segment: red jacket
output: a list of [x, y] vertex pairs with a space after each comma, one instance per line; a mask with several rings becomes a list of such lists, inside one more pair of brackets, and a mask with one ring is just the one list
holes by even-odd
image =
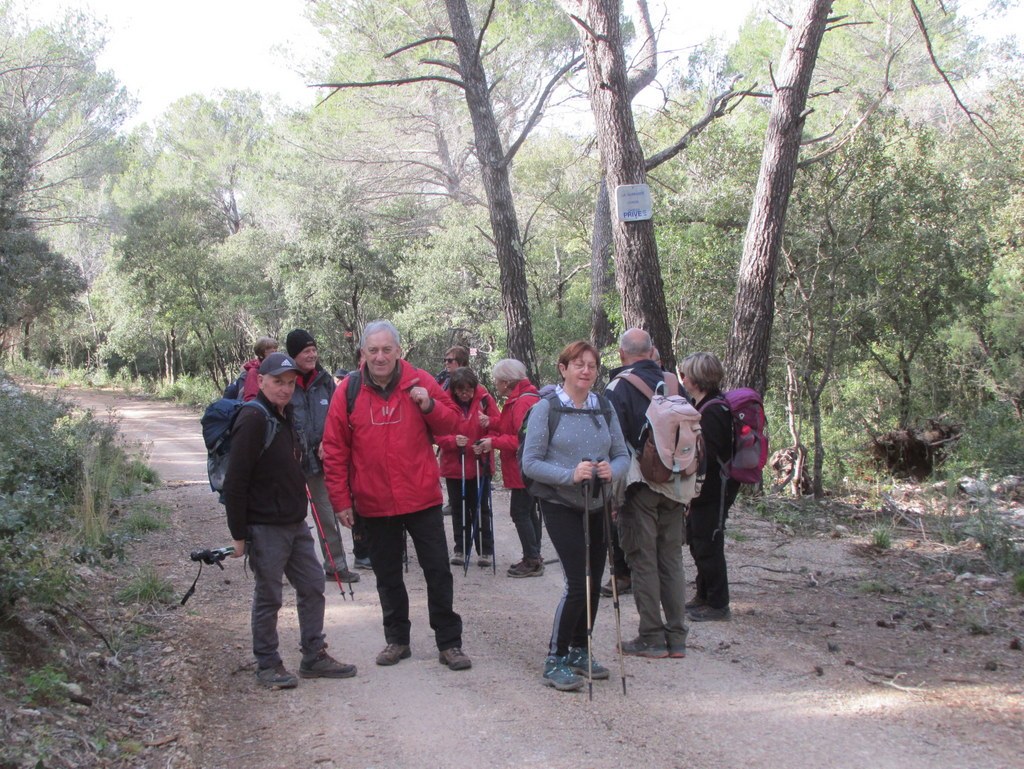
[[517, 456], [519, 432], [528, 412], [539, 399], [538, 390], [527, 378], [518, 382], [503, 405], [498, 423], [491, 422], [492, 448], [500, 452], [503, 483], [506, 489], [525, 489]]
[[[373, 384], [364, 367], [361, 371], [362, 384], [350, 417], [347, 406], [347, 380], [338, 387], [329, 407], [322, 444], [326, 486], [334, 509], [340, 511], [354, 506], [363, 517], [384, 517], [413, 513], [442, 503], [438, 465], [434, 454], [432, 434], [449, 434], [458, 426], [461, 413], [430, 374], [399, 359], [396, 375], [385, 392]], [[425, 388], [434, 401], [431, 412], [424, 414], [408, 395], [413, 385]]]
[[245, 376], [243, 384], [243, 393], [240, 394], [241, 399], [246, 402], [255, 399], [260, 390], [259, 387], [259, 368], [262, 362], [259, 358], [254, 358], [244, 364], [243, 369]]
[[[455, 431], [451, 434], [437, 437], [436, 442], [441, 451], [440, 473], [443, 478], [461, 478], [463, 474], [461, 458], [465, 453], [465, 478], [477, 478], [476, 465], [477, 456], [473, 451], [472, 444], [478, 439], [485, 437], [497, 425], [500, 415], [493, 398], [482, 385], [478, 385], [469, 407], [465, 411], [457, 401], [454, 402], [462, 417]], [[479, 413], [485, 413], [490, 419], [490, 427], [485, 430], [479, 426]], [[462, 449], [456, 445], [456, 435], [463, 435], [469, 438], [469, 444]], [[491, 454], [479, 454], [481, 462], [492, 462]], [[493, 473], [493, 467], [488, 466], [489, 471]]]

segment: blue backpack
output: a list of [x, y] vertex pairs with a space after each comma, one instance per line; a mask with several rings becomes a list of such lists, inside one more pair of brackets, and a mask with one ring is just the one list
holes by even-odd
[[212, 490], [218, 492], [220, 502], [224, 504], [223, 485], [227, 470], [231, 444], [232, 431], [235, 422], [242, 409], [248, 407], [258, 408], [264, 415], [266, 423], [265, 435], [261, 453], [267, 449], [279, 430], [279, 421], [272, 417], [265, 406], [257, 400], [245, 402], [229, 398], [220, 398], [209, 405], [200, 420], [205, 444], [208, 452], [207, 466], [209, 482]]

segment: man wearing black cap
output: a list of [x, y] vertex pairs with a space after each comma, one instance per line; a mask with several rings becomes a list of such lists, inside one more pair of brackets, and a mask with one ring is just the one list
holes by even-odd
[[[282, 352], [269, 354], [258, 368], [260, 388], [255, 406], [242, 408], [234, 424], [224, 491], [227, 519], [234, 546], [233, 558], [248, 554], [254, 580], [252, 615], [253, 652], [258, 664], [257, 681], [265, 687], [275, 689], [295, 688], [299, 680], [285, 668], [280, 656], [277, 620], [282, 601], [282, 578], [286, 576], [295, 590], [302, 654], [298, 676], [305, 678], [346, 678], [356, 675], [355, 666], [338, 662], [327, 653], [324, 632], [324, 575], [316, 558], [306, 516], [305, 476], [299, 460], [300, 443], [290, 402], [297, 378], [296, 362]], [[267, 432], [272, 427], [273, 439], [266, 445]]]
[[320, 454], [320, 449], [328, 408], [336, 388], [335, 379], [319, 364], [317, 344], [312, 335], [304, 329], [294, 329], [286, 337], [286, 349], [295, 362], [299, 373], [291, 400], [294, 411], [294, 419], [302, 442], [303, 466], [308, 490], [320, 524], [318, 531], [322, 528], [321, 541], [325, 572], [328, 579], [338, 578], [344, 582], [358, 582], [360, 574], [349, 570], [339, 527], [325, 486]]

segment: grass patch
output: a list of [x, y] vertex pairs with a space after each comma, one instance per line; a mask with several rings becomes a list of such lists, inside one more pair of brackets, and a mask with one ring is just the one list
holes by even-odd
[[858, 592], [869, 595], [877, 595], [898, 594], [902, 592], [898, 586], [879, 580], [866, 580], [858, 583], [857, 588]]
[[116, 529], [120, 532], [133, 537], [138, 537], [148, 533], [169, 529], [168, 512], [165, 508], [140, 505], [135, 507], [120, 519], [116, 524]]
[[67, 678], [63, 671], [51, 665], [30, 672], [25, 678], [24, 683], [26, 691], [28, 704], [36, 706], [43, 706], [53, 704], [65, 698]]
[[174, 589], [170, 582], [161, 577], [150, 564], [142, 567], [126, 586], [117, 592], [117, 597], [120, 602], [125, 604], [132, 603], [149, 605], [168, 604], [174, 601]]
[[887, 550], [891, 548], [892, 544], [892, 535], [891, 530], [887, 527], [878, 526], [872, 529], [871, 534], [871, 538], [872, 546], [879, 550]]

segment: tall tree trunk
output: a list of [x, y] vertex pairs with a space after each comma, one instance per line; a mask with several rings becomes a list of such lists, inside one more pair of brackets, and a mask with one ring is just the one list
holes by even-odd
[[[609, 197], [620, 184], [647, 184], [644, 158], [633, 119], [629, 78], [622, 43], [620, 20], [621, 3], [617, 0], [560, 0], [579, 27], [588, 72], [590, 97]], [[611, 222], [615, 253], [616, 283], [620, 293], [625, 326], [646, 328], [661, 353], [664, 366], [673, 368], [675, 364], [662, 277], [658, 260], [653, 221], [621, 222], [616, 218]]]
[[602, 178], [595, 204], [591, 258], [591, 342], [600, 349], [609, 346], [617, 340], [606, 309], [606, 303], [614, 291], [615, 281], [612, 259], [612, 234], [610, 204], [605, 178]]
[[477, 44], [477, 35], [465, 0], [445, 0], [448, 14], [459, 57], [460, 71], [465, 87], [466, 100], [474, 130], [476, 155], [481, 165], [483, 182], [487, 196], [491, 226], [499, 266], [502, 308], [505, 314], [509, 353], [524, 364], [533, 379], [537, 379], [537, 364], [528, 299], [524, 251], [508, 173], [508, 166], [490, 99], [486, 77]]
[[833, 0], [806, 0], [802, 16], [794, 21], [782, 55], [780, 76], [773, 83], [774, 90], [760, 171], [744, 243], [735, 296], [732, 329], [726, 352], [727, 380], [730, 386], [749, 386], [763, 393], [766, 388], [774, 305], [775, 280], [787, 209], [795, 178], [806, 104], [815, 62]]

